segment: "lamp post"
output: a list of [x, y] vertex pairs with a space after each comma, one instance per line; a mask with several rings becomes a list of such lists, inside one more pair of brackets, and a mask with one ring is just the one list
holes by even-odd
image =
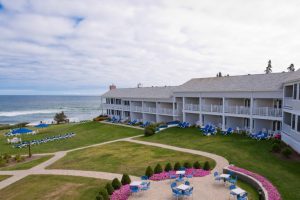
[[31, 148], [31, 142], [29, 142], [28, 149], [28, 157], [31, 158], [32, 157]]

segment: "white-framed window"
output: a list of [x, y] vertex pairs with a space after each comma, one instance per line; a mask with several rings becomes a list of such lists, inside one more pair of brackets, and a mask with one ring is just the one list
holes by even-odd
[[300, 134], [300, 116], [298, 116], [297, 122], [298, 120], [297, 125], [297, 130]]
[[293, 99], [297, 99], [298, 85], [299, 84], [294, 84], [293, 89]]
[[300, 101], [300, 84], [299, 82], [298, 89], [298, 98]]
[[292, 117], [292, 129], [295, 130], [296, 130], [296, 115], [293, 114]]
[[283, 119], [284, 123], [289, 126], [291, 126], [292, 122], [291, 124], [291, 120], [292, 116], [291, 113], [284, 112]]

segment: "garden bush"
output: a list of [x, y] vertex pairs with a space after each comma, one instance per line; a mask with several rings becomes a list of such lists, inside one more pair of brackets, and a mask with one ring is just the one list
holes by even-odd
[[122, 185], [126, 185], [131, 183], [131, 180], [128, 174], [123, 174], [121, 181]]
[[206, 171], [210, 170], [210, 165], [208, 161], [207, 161], [204, 163], [203, 170], [208, 170]]
[[153, 170], [151, 166], [148, 166], [146, 170], [145, 174], [149, 179], [153, 174]]
[[3, 156], [3, 159], [6, 160], [7, 164], [8, 163], [10, 158], [11, 158], [11, 155], [7, 153], [6, 152]]
[[113, 179], [112, 184], [112, 188], [113, 186], [114, 190], [116, 190], [120, 189], [121, 185], [121, 184], [118, 178], [114, 178], [116, 179]]
[[109, 200], [109, 196], [107, 191], [106, 188], [101, 188], [99, 192], [99, 196], [102, 196], [103, 198], [103, 200]]
[[158, 163], [154, 169], [154, 173], [157, 174], [161, 173], [163, 171], [161, 165], [159, 164]]
[[114, 188], [113, 188], [111, 183], [107, 183], [105, 187], [109, 195], [112, 195], [114, 191]]
[[0, 167], [4, 167], [6, 164], [6, 159], [5, 161], [1, 155], [0, 158]]
[[24, 160], [26, 158], [23, 157], [19, 154], [17, 154], [14, 158], [14, 159], [16, 162], [20, 162]]
[[167, 163], [165, 167], [165, 171], [168, 172], [172, 170], [173, 169], [171, 163]]
[[180, 170], [181, 166], [180, 162], [176, 162], [174, 166], [174, 170], [177, 170], [175, 171]]
[[279, 144], [277, 143], [273, 143], [272, 146], [272, 152], [279, 153], [281, 150], [281, 148]]
[[98, 195], [97, 197], [96, 195], [96, 200], [104, 200], [104, 197], [102, 195]]
[[197, 169], [201, 169], [201, 165], [199, 161], [197, 161], [193, 164], [193, 168]]
[[154, 125], [150, 125], [146, 127], [145, 127], [144, 131], [144, 135], [147, 136], [151, 136], [155, 134], [156, 126]]
[[282, 150], [282, 154], [286, 157], [289, 158], [292, 153], [292, 151], [290, 147], [287, 147]]
[[191, 168], [192, 168], [192, 164], [189, 162], [185, 162], [184, 165], [184, 167], [188, 169]]

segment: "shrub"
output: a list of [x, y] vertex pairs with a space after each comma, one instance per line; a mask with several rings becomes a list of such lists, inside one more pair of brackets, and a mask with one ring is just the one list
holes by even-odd
[[277, 143], [273, 143], [272, 146], [272, 152], [279, 153], [281, 150], [281, 148], [279, 144]]
[[112, 184], [112, 188], [113, 186], [114, 190], [116, 190], [120, 189], [121, 185], [121, 184], [118, 178], [114, 178], [116, 179], [113, 179]]
[[4, 167], [6, 165], [6, 161], [1, 157], [3, 156], [0, 156], [0, 167]]
[[203, 169], [208, 171], [209, 169], [210, 171], [210, 165], [208, 161], [207, 160], [204, 164]]
[[96, 195], [96, 200], [104, 200], [103, 196], [102, 195], [98, 195], [97, 197]]
[[146, 127], [145, 127], [144, 131], [144, 135], [147, 136], [151, 136], [155, 134], [156, 126], [154, 125], [150, 125]]
[[20, 162], [24, 160], [24, 156], [23, 158], [20, 154], [17, 154], [14, 159], [16, 162]]
[[145, 174], [149, 179], [153, 174], [153, 170], [151, 166], [148, 166], [146, 170]]
[[174, 170], [177, 170], [175, 171], [180, 170], [181, 166], [180, 162], [176, 162], [174, 166]]
[[107, 183], [105, 187], [109, 195], [112, 195], [114, 191], [114, 188], [113, 188], [111, 183]]
[[290, 147], [287, 147], [282, 150], [282, 154], [286, 157], [289, 158], [292, 153], [292, 151]]
[[189, 162], [185, 162], [184, 165], [184, 167], [188, 169], [191, 168], [192, 168], [192, 164]]
[[126, 185], [131, 183], [131, 180], [128, 174], [123, 174], [121, 181], [122, 185]]
[[7, 161], [5, 162], [9, 162], [9, 160], [11, 157], [11, 155], [7, 153], [6, 152], [3, 156], [3, 159]]
[[172, 170], [173, 169], [171, 163], [167, 163], [165, 167], [165, 171], [168, 172]]
[[159, 164], [158, 163], [154, 169], [154, 173], [157, 174], [161, 173], [163, 171], [161, 165]]
[[193, 164], [193, 168], [197, 169], [201, 169], [201, 165], [199, 161], [197, 161]]
[[275, 139], [273, 140], [273, 144], [279, 144], [280, 145], [281, 144], [281, 140]]
[[103, 200], [109, 200], [109, 196], [107, 191], [106, 188], [101, 188], [99, 192], [99, 196], [102, 196], [103, 198]]

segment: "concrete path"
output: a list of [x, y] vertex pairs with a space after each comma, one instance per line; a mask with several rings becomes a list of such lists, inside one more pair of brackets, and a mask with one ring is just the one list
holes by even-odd
[[[65, 151], [56, 152], [52, 154], [51, 153], [41, 154], [37, 155], [54, 155], [53, 157], [46, 161], [30, 169], [26, 170], [4, 171], [0, 171], [0, 175], [14, 175], [0, 182], [0, 190], [29, 175], [38, 175], [42, 174], [55, 175], [61, 175], [76, 176], [87, 177], [111, 180], [115, 178], [121, 179], [122, 174], [117, 174], [113, 173], [92, 171], [76, 170], [48, 169], [45, 168], [62, 158], [69, 152], [103, 145], [111, 143], [120, 141], [124, 141], [153, 146], [183, 152], [189, 153], [202, 156], [208, 157], [216, 161], [216, 166], [214, 170], [221, 172], [224, 167], [228, 166], [228, 161], [224, 158], [220, 156], [214, 154], [201, 151], [177, 147], [169, 145], [155, 143], [136, 140], [133, 139], [141, 136], [133, 136], [135, 137], [124, 138], [78, 148]], [[218, 200], [223, 200], [229, 198], [229, 194], [228, 190], [224, 185], [224, 183], [215, 183], [214, 179], [212, 174], [205, 177], [197, 178], [192, 178], [191, 183], [195, 188], [194, 192], [194, 196], [199, 200], [205, 199]], [[156, 182], [151, 181], [151, 190], [129, 197], [133, 200], [138, 199], [147, 199], [151, 200], [155, 199], [157, 200], [161, 199], [165, 200], [172, 199], [172, 195], [170, 187], [170, 181], [169, 180]], [[131, 180], [139, 180], [139, 177], [131, 176]]]

